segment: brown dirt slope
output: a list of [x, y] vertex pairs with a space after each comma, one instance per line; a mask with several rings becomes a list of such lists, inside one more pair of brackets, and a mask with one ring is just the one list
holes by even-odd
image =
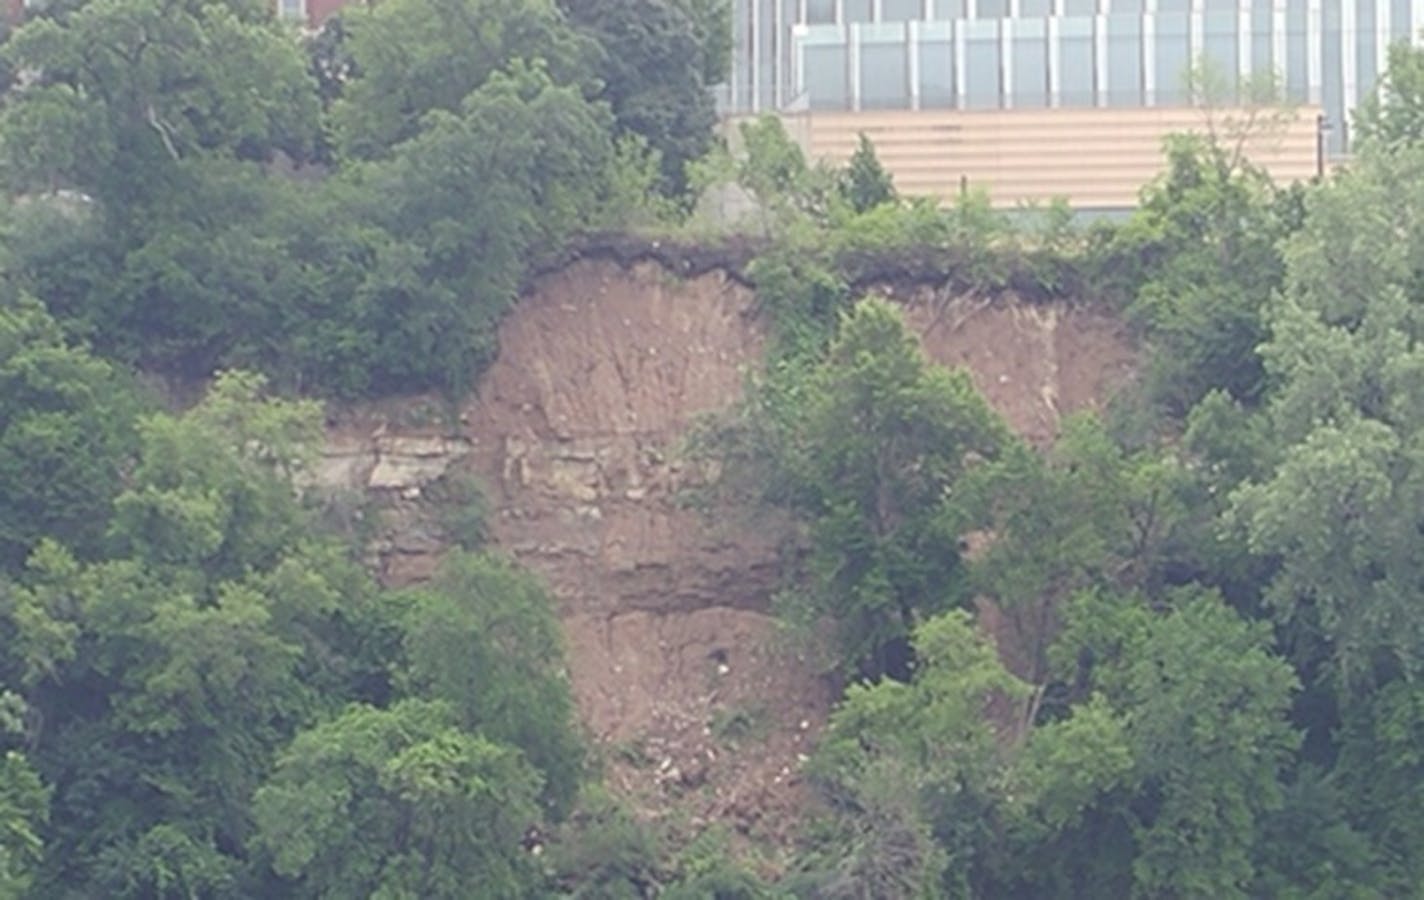
[[[341, 480], [385, 491], [395, 506], [394, 527], [379, 548], [387, 579], [405, 581], [427, 575], [439, 542], [418, 510], [421, 487], [448, 470], [475, 472], [490, 495], [494, 541], [544, 578], [557, 598], [568, 641], [572, 681], [585, 724], [604, 749], [610, 783], [650, 813], [676, 812], [689, 827], [717, 818], [752, 836], [780, 842], [801, 798], [796, 769], [824, 720], [831, 697], [813, 667], [787, 651], [766, 611], [778, 578], [777, 545], [789, 533], [784, 522], [717, 523], [680, 507], [676, 494], [689, 475], [677, 463], [675, 450], [693, 417], [736, 401], [748, 370], [759, 365], [765, 336], [748, 287], [716, 269], [680, 279], [654, 261], [626, 265], [606, 259], [577, 262], [540, 278], [501, 327], [499, 356], [453, 427], [402, 427], [390, 409], [356, 419], [334, 434], [328, 469]], [[1013, 299], [952, 296], [920, 285], [898, 296], [934, 360], [968, 367], [990, 401], [1020, 432], [1037, 441], [1051, 440], [1063, 413], [1100, 403], [1130, 372], [1132, 353], [1121, 327], [1106, 317], [1071, 305], [1024, 304]]]

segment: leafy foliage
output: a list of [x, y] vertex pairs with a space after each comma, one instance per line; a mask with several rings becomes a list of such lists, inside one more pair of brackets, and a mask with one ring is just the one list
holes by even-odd
[[537, 817], [535, 800], [540, 780], [518, 752], [459, 729], [456, 717], [442, 704], [408, 700], [386, 709], [356, 706], [331, 721], [298, 735], [254, 800], [259, 842], [272, 856], [276, 872], [298, 880], [297, 896], [330, 897], [457, 897], [473, 882], [500, 896], [526, 895], [537, 882], [537, 872], [518, 845], [526, 829]]
[[1264, 374], [1256, 349], [1266, 336], [1262, 310], [1282, 279], [1283, 266], [1277, 243], [1293, 228], [1292, 194], [1276, 188], [1266, 173], [1233, 154], [1228, 147], [1196, 137], [1176, 137], [1167, 142], [1168, 171], [1143, 193], [1142, 203], [1129, 225], [1114, 237], [1108, 255], [1118, 267], [1132, 273], [1135, 294], [1127, 310], [1143, 327], [1154, 346], [1148, 390], [1175, 415], [1182, 415], [1212, 390], [1221, 390], [1238, 401], [1255, 402], [1264, 388]]
[[[4, 47], [8, 62], [43, 75], [13, 92], [0, 120], [0, 144], [14, 188], [42, 195], [11, 211], [15, 250], [14, 271], [103, 354], [188, 377], [204, 377], [223, 367], [263, 368], [282, 384], [348, 397], [436, 387], [461, 395], [492, 354], [494, 327], [534, 264], [579, 230], [662, 215], [667, 205], [647, 201], [656, 175], [654, 156], [611, 113], [592, 71], [600, 46], [568, 24], [556, 7], [528, 0], [473, 0], [452, 5], [412, 0], [349, 12], [307, 57], [263, 7], [247, 3], [181, 3], [173, 9], [144, 0], [104, 0], [25, 24]], [[682, 17], [669, 24], [698, 51], [711, 36], [701, 19]], [[44, 241], [57, 210], [89, 232]], [[306, 163], [336, 155], [335, 172]], [[308, 177], [298, 184], [283, 172], [294, 167]]]
[[848, 162], [840, 187], [842, 196], [855, 212], [863, 213], [880, 206], [897, 200], [891, 177], [877, 159], [871, 141], [862, 133], [856, 150]]
[[445, 701], [461, 726], [499, 742], [519, 747], [539, 775], [543, 788], [540, 799], [555, 816], [567, 811], [577, 790], [582, 768], [582, 748], [573, 727], [573, 704], [565, 674], [549, 665], [563, 656], [562, 640], [550, 601], [532, 577], [500, 558], [457, 553], [447, 558], [431, 587], [416, 591], [411, 598], [404, 631], [407, 691]]
[[46, 537], [60, 540], [88, 557], [101, 548], [111, 504], [119, 490], [122, 465], [138, 441], [131, 420], [138, 407], [136, 394], [113, 367], [65, 341], [56, 322], [35, 301], [26, 299], [11, 306], [0, 306], [0, 571], [17, 572], [28, 554]]
[[688, 187], [685, 169], [688, 163], [704, 155], [712, 146], [716, 116], [711, 86], [721, 82], [730, 61], [730, 4], [717, 0], [566, 0], [560, 4], [572, 25], [594, 40], [594, 70], [604, 86], [603, 96], [610, 106], [620, 134], [638, 135], [657, 156], [660, 166], [660, 187], [666, 193], [681, 197]]
[[512, 63], [545, 63], [553, 80], [562, 85], [586, 85], [591, 73], [592, 44], [572, 30], [554, 4], [545, 0], [395, 0], [344, 12], [341, 25], [353, 75], [332, 108], [332, 124], [341, 155], [361, 159], [378, 158], [425, 130], [427, 114], [436, 111], [458, 114], [467, 97]]
[[[519, 841], [526, 829], [570, 801], [582, 772], [566, 683], [554, 665], [561, 652], [546, 602], [535, 586], [504, 563], [475, 557], [451, 560], [445, 579], [401, 602], [378, 591], [340, 548], [312, 532], [313, 513], [300, 502], [291, 480], [310, 465], [320, 423], [314, 403], [264, 400], [259, 377], [231, 372], [218, 378], [204, 402], [183, 415], [153, 414], [136, 421], [137, 449], [123, 490], [113, 499], [103, 557], [86, 563], [47, 538], [37, 546], [18, 582], [5, 588], [0, 620], [9, 637], [0, 670], [23, 694], [22, 726], [43, 782], [54, 790], [37, 887], [111, 896], [247, 895], [272, 881], [259, 850], [269, 850], [276, 876], [297, 876], [317, 896], [347, 896], [355, 885], [449, 896], [474, 873], [511, 886], [535, 883]], [[33, 829], [46, 811], [17, 756], [5, 771], [13, 786], [7, 878], [29, 878], [38, 851]], [[303, 793], [347, 769], [354, 807], [330, 823], [332, 795]], [[357, 848], [377, 822], [392, 830], [388, 858], [367, 869]], [[490, 810], [502, 816], [488, 832], [454, 829], [474, 846], [435, 847], [452, 820], [484, 829]], [[387, 755], [342, 744], [376, 729]], [[405, 820], [414, 809], [427, 815], [425, 831]]]
[[43, 842], [39, 832], [48, 817], [49, 792], [22, 754], [11, 750], [0, 761], [0, 896], [18, 898], [26, 895], [31, 885], [33, 876], [43, 858]]
[[1004, 439], [1004, 428], [974, 390], [966, 374], [930, 367], [894, 309], [882, 301], [866, 300], [846, 314], [825, 358], [778, 400], [791, 405], [768, 424], [784, 430], [776, 439], [785, 498], [808, 524], [811, 550], [804, 594], [788, 596], [787, 603], [809, 619], [827, 615], [839, 624], [845, 663], [872, 675], [904, 671], [903, 643], [918, 616], [944, 610], [958, 599], [956, 583], [960, 576], [956, 536], [944, 524], [944, 498], [972, 456], [992, 457]]
[[244, 3], [162, 2], [158, 0], [95, 0], [61, 19], [38, 18], [18, 30], [4, 48], [9, 65], [43, 73], [38, 82], [21, 89], [0, 120], [0, 133], [8, 171], [26, 187], [72, 187], [105, 202], [117, 216], [163, 193], [178, 161], [205, 158], [261, 159], [277, 149], [300, 159], [310, 150], [316, 130], [316, 97], [299, 50], [257, 5]]
[[[813, 770], [852, 819], [878, 823], [882, 840], [893, 826], [875, 817], [876, 806], [900, 797], [903, 828], [916, 821], [932, 835], [943, 865], [933, 896], [999, 896], [1078, 889], [1096, 894], [1127, 887], [1138, 896], [1221, 894], [1244, 897], [1254, 872], [1250, 850], [1256, 820], [1281, 805], [1277, 779], [1295, 744], [1285, 716], [1293, 680], [1288, 667], [1265, 649], [1264, 635], [1209, 595], [1186, 599], [1169, 614], [1155, 614], [1125, 598], [1093, 598], [1073, 604], [1060, 653], [1082, 659], [1078, 646], [1112, 646], [1112, 653], [1094, 656], [1089, 697], [1065, 718], [1020, 732], [1010, 710], [1030, 699], [1032, 687], [1006, 672], [995, 649], [961, 610], [928, 621], [916, 632], [918, 670], [909, 685], [889, 681], [849, 690], [816, 757]], [[1120, 845], [1088, 866], [1080, 848], [1109, 833]], [[866, 870], [845, 873], [863, 895], [880, 876]], [[1014, 863], [1021, 853], [1035, 862], [1027, 869]], [[842, 842], [837, 852], [854, 858]]]
[[1399, 148], [1418, 144], [1424, 137], [1424, 54], [1405, 40], [1390, 45], [1386, 72], [1374, 89], [1355, 112], [1356, 135], [1363, 144], [1388, 148]]
[[[813, 163], [776, 119], [745, 123], [733, 149], [715, 147], [708, 87], [723, 75], [732, 30], [719, 0], [394, 0], [351, 11], [304, 49], [264, 5], [246, 0], [65, 0], [3, 38], [0, 144], [8, 187], [0, 254], [0, 897], [498, 896], [667, 897], [1410, 897], [1424, 878], [1419, 532], [1424, 186], [1419, 50], [1396, 46], [1387, 79], [1359, 113], [1359, 159], [1323, 184], [1282, 189], [1244, 159], [1247, 133], [1278, 120], [1254, 85], [1227, 85], [1247, 103], [1244, 120], [1222, 119], [1206, 69], [1193, 74], [1208, 133], [1169, 142], [1166, 169], [1128, 223], [1079, 232], [1062, 204], [1010, 218], [973, 192], [946, 206], [900, 197], [866, 139], [844, 168]], [[713, 485], [792, 515], [802, 528], [777, 610], [834, 633], [846, 692], [805, 771], [826, 802], [794, 860], [742, 860], [714, 828], [677, 853], [674, 832], [583, 787], [589, 776], [549, 596], [512, 562], [485, 550], [485, 516], [469, 483], [444, 484], [445, 528], [462, 545], [428, 584], [386, 592], [359, 565], [361, 534], [329, 534], [311, 475], [323, 423], [316, 403], [270, 398], [267, 386], [352, 397], [437, 387], [458, 395], [493, 355], [495, 327], [525, 280], [581, 231], [642, 226], [692, 204], [688, 191], [719, 185], [751, 198], [762, 251], [747, 271], [773, 331], [768, 363], [741, 406], [706, 426]], [[856, 299], [888, 277], [983, 298], [1115, 295], [1148, 343], [1143, 388], [1104, 418], [1070, 418], [1051, 448], [1016, 442], [963, 375], [932, 366], [890, 301]], [[212, 382], [187, 411], [154, 411], [129, 367]]]
[[1418, 267], [1409, 239], [1419, 235], [1412, 225], [1422, 199], [1405, 189], [1424, 156], [1414, 149], [1367, 159], [1359, 168], [1316, 196], [1303, 231], [1288, 246], [1289, 271], [1285, 296], [1272, 313], [1272, 340], [1262, 349], [1270, 371], [1280, 384], [1271, 404], [1275, 440], [1283, 455], [1271, 474], [1240, 488], [1235, 497], [1236, 517], [1256, 552], [1277, 555], [1282, 564], [1267, 593], [1280, 620], [1300, 635], [1299, 654], [1305, 659], [1322, 648], [1330, 655], [1332, 671], [1345, 686], [1367, 685], [1418, 672], [1422, 637], [1411, 586], [1419, 584], [1414, 552], [1418, 480], [1416, 363]]

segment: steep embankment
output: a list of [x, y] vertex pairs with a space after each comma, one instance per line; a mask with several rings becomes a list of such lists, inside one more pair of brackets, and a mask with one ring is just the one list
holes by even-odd
[[[333, 432], [327, 480], [382, 491], [391, 501], [379, 550], [384, 576], [400, 583], [428, 574], [442, 541], [421, 492], [444, 472], [469, 471], [480, 477], [490, 500], [493, 540], [547, 580], [558, 600], [569, 644], [571, 676], [586, 725], [607, 751], [610, 781], [630, 796], [654, 804], [676, 796], [692, 822], [713, 817], [774, 834], [797, 802], [797, 761], [823, 720], [831, 697], [811, 666], [784, 648], [766, 611], [778, 577], [777, 548], [789, 530], [775, 519], [711, 522], [677, 503], [678, 488], [688, 480], [673, 451], [694, 417], [737, 400], [747, 372], [759, 364], [766, 332], [749, 289], [720, 271], [680, 279], [656, 263], [581, 261], [540, 279], [502, 326], [499, 357], [453, 425], [414, 424], [410, 407], [367, 411]], [[1063, 414], [1104, 400], [1130, 370], [1131, 354], [1120, 325], [1100, 314], [1073, 305], [1027, 305], [1010, 298], [949, 297], [919, 286], [899, 296], [935, 360], [969, 367], [982, 391], [1020, 432], [1038, 441], [1051, 439]]]

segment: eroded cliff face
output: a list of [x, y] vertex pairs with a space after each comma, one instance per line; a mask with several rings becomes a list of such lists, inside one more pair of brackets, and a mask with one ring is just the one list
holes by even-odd
[[[682, 507], [677, 492], [692, 476], [678, 462], [678, 445], [695, 417], [736, 402], [748, 373], [760, 364], [766, 334], [749, 289], [717, 271], [681, 281], [653, 262], [634, 266], [584, 261], [542, 279], [503, 323], [498, 359], [452, 424], [403, 425], [399, 408], [366, 411], [334, 432], [326, 480], [377, 491], [388, 500], [387, 528], [377, 546], [381, 571], [393, 583], [427, 577], [444, 542], [424, 493], [440, 477], [466, 471], [479, 477], [490, 500], [493, 541], [545, 579], [558, 601], [569, 647], [571, 676], [582, 715], [592, 737], [606, 749], [608, 781], [650, 809], [676, 802], [692, 824], [715, 818], [774, 839], [799, 801], [797, 769], [826, 716], [830, 689], [766, 614], [779, 577], [778, 548], [792, 533], [775, 517], [711, 519]], [[1064, 413], [1102, 403], [1131, 372], [1132, 354], [1122, 329], [1108, 317], [1073, 306], [1028, 306], [1007, 298], [948, 297], [920, 287], [898, 296], [934, 360], [969, 367], [982, 391], [1015, 428], [1036, 441], [1050, 441]]]

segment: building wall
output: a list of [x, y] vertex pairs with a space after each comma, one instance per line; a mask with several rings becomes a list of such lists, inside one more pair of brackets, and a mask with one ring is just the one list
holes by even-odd
[[1347, 149], [1351, 113], [1385, 67], [1388, 46], [1396, 40], [1416, 38], [1424, 24], [1424, 3], [1419, 0], [734, 0], [734, 72], [722, 100], [732, 113], [798, 109], [993, 109], [1063, 107], [1172, 107], [1186, 103], [1184, 75], [1192, 61], [1205, 57], [1228, 79], [1241, 82], [1272, 73], [1290, 102], [1323, 107], [1330, 126], [1326, 141], [1333, 152]]
[[333, 14], [348, 5], [354, 5], [353, 0], [305, 0], [307, 22], [313, 28], [319, 27]]
[[345, 7], [364, 2], [364, 0], [271, 0], [278, 15], [283, 18], [298, 21], [313, 29], [320, 28], [329, 17]]
[[1028, 203], [1045, 204], [1060, 196], [1081, 210], [1114, 210], [1135, 207], [1141, 189], [1165, 169], [1164, 139], [1173, 133], [1213, 131], [1225, 146], [1236, 148], [1282, 183], [1311, 178], [1322, 164], [1317, 152], [1317, 109], [1307, 108], [1290, 115], [1240, 109], [1203, 110], [1197, 107], [1102, 109], [813, 111], [786, 115], [788, 131], [813, 160], [842, 164], [855, 149], [862, 132], [874, 143], [878, 156], [902, 194], [951, 201], [966, 187], [986, 190], [994, 206], [1005, 209]]

